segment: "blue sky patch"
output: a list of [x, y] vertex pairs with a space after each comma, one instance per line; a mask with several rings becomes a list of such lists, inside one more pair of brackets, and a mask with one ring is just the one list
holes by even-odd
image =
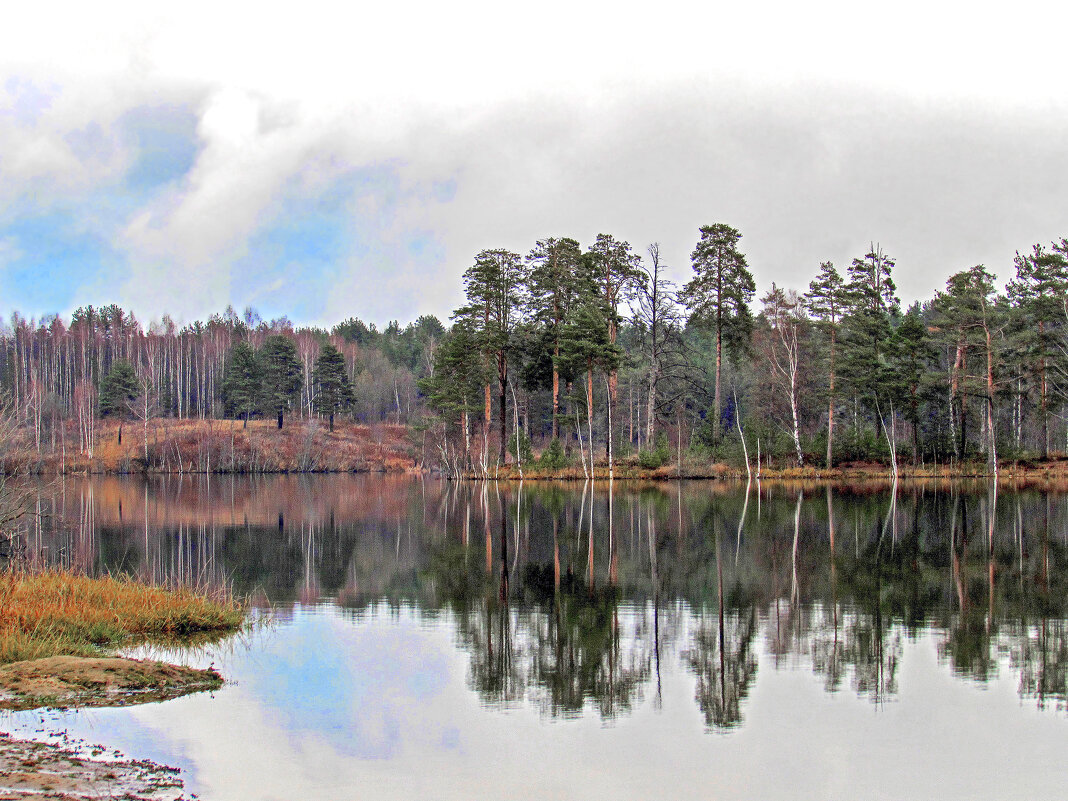
[[86, 301], [75, 296], [81, 286], [96, 279], [106, 271], [121, 268], [123, 258], [98, 236], [73, 224], [71, 212], [51, 212], [46, 214], [18, 219], [0, 228], [0, 236], [8, 242], [15, 256], [0, 267], [0, 281], [4, 297], [26, 316], [38, 316], [67, 309]]
[[197, 118], [191, 108], [176, 106], [142, 107], [128, 111], [119, 119], [117, 127], [120, 138], [137, 153], [125, 176], [125, 188], [137, 192], [144, 192], [172, 183], [187, 175], [195, 164], [200, 145], [197, 135]]

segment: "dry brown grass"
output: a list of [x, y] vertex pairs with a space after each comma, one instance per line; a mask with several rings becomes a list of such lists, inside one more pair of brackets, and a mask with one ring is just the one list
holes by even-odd
[[350, 472], [406, 472], [415, 468], [419, 460], [419, 448], [406, 426], [383, 424], [369, 426], [338, 420], [333, 433], [318, 419], [287, 418], [281, 431], [273, 420], [251, 420], [245, 428], [241, 421], [186, 419], [152, 419], [147, 429], [148, 457], [146, 466], [145, 429], [141, 423], [123, 423], [121, 445], [118, 441], [119, 425], [114, 419], [96, 422], [96, 442], [92, 459], [77, 444], [77, 431], [68, 423], [66, 452], [43, 441], [41, 453], [35, 449], [28, 432], [22, 429], [9, 445], [4, 468], [32, 474], [73, 473], [122, 473], [159, 472], [175, 473]]
[[228, 632], [240, 627], [244, 614], [241, 605], [228, 598], [213, 598], [189, 589], [165, 589], [141, 583], [125, 577], [91, 577], [64, 570], [50, 570], [37, 572], [10, 569], [0, 572], [0, 663], [60, 655], [99, 655], [104, 648], [134, 641]]

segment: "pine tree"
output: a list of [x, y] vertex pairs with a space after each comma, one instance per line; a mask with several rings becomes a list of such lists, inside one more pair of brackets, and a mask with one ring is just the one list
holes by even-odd
[[931, 395], [931, 367], [936, 361], [937, 354], [919, 304], [915, 304], [908, 311], [894, 332], [891, 344], [894, 395], [898, 399], [905, 416], [912, 428], [913, 439], [912, 456], [914, 465], [918, 462], [920, 451], [920, 404]]
[[420, 389], [426, 396], [429, 405], [440, 413], [446, 426], [459, 425], [464, 445], [464, 466], [470, 470], [472, 465], [470, 420], [480, 411], [480, 394], [489, 378], [484, 361], [473, 356], [479, 352], [475, 335], [464, 321], [457, 321], [446, 335], [435, 353], [433, 373], [420, 382]]
[[[618, 339], [619, 316], [618, 308], [621, 301], [626, 299], [639, 276], [641, 260], [631, 249], [629, 243], [617, 240], [610, 234], [598, 234], [586, 255], [586, 263], [603, 296], [603, 306], [607, 320], [609, 344], [614, 347]], [[614, 409], [616, 403], [617, 387], [616, 367], [609, 370], [608, 378], [610, 401]]]
[[986, 441], [983, 447], [992, 466], [996, 471], [996, 422], [994, 410], [998, 348], [1003, 320], [1003, 312], [994, 296], [994, 276], [979, 265], [957, 273], [948, 278], [946, 291], [937, 295], [934, 304], [939, 314], [939, 325], [952, 340], [954, 356], [950, 387], [951, 413], [955, 412], [960, 432], [960, 442], [957, 452], [960, 457], [966, 456], [967, 438], [967, 397], [982, 397], [986, 414], [985, 419]]
[[[521, 318], [522, 304], [522, 290], [525, 278], [520, 256], [507, 250], [482, 250], [476, 257], [474, 265], [465, 272], [464, 279], [467, 304], [456, 311], [453, 318], [464, 323], [472, 333], [478, 349], [491, 364], [497, 378], [499, 406], [500, 448], [499, 457], [501, 464], [507, 460], [507, 431], [506, 410], [510, 361], [515, 345], [515, 332]], [[487, 383], [485, 410], [487, 427], [491, 418], [490, 387]]]
[[[587, 423], [590, 441], [590, 467], [593, 461], [593, 406], [594, 392], [593, 377], [595, 369], [603, 370], [607, 376], [618, 368], [622, 355], [620, 348], [611, 341], [609, 320], [611, 313], [602, 297], [592, 292], [585, 292], [580, 297], [562, 330], [560, 364], [561, 372], [577, 377], [584, 371], [586, 375], [586, 393]], [[611, 433], [608, 433], [606, 451], [610, 464], [613, 456]], [[611, 408], [611, 395], [609, 391], [608, 403]]]
[[239, 341], [231, 348], [228, 355], [222, 383], [222, 396], [226, 413], [230, 416], [237, 416], [243, 418], [243, 427], [247, 429], [247, 423], [250, 416], [258, 411], [258, 402], [261, 396], [261, 378], [259, 366], [254, 350], [246, 341]]
[[820, 266], [820, 272], [809, 286], [809, 291], [805, 296], [805, 303], [811, 316], [828, 337], [829, 346], [828, 359], [828, 409], [826, 467], [831, 470], [833, 458], [833, 438], [835, 403], [835, 370], [836, 346], [842, 319], [846, 311], [847, 303], [847, 296], [843, 279], [831, 262], [823, 262]]
[[277, 415], [277, 428], [282, 429], [284, 412], [289, 409], [293, 397], [301, 388], [303, 384], [302, 368], [293, 341], [281, 333], [267, 336], [258, 355], [259, 368], [262, 379], [261, 386], [261, 397], [264, 410]]
[[552, 436], [555, 440], [559, 435], [559, 412], [560, 374], [558, 366], [561, 334], [577, 291], [578, 273], [582, 256], [580, 245], [576, 240], [567, 238], [546, 238], [538, 241], [526, 258], [528, 266], [527, 283], [527, 311], [533, 323], [542, 331], [552, 350]]
[[1068, 241], [1062, 240], [1048, 249], [1036, 243], [1030, 254], [1016, 254], [1017, 277], [1008, 284], [1008, 296], [1017, 307], [1017, 324], [1014, 338], [1017, 349], [1030, 366], [1038, 392], [1042, 431], [1041, 452], [1042, 459], [1049, 458], [1049, 397], [1051, 393], [1050, 374], [1056, 371], [1056, 363], [1063, 355], [1060, 339], [1065, 320], [1065, 305], [1068, 300]]
[[883, 421], [882, 406], [888, 399], [890, 375], [890, 343], [893, 330], [892, 319], [900, 311], [892, 276], [894, 260], [884, 254], [880, 248], [874, 245], [863, 258], [855, 258], [849, 268], [845, 291], [850, 311], [843, 321], [842, 334], [841, 374], [845, 382], [853, 391], [855, 396]]
[[700, 238], [690, 258], [695, 275], [683, 288], [681, 298], [691, 312], [691, 321], [700, 326], [712, 329], [715, 335], [715, 380], [713, 414], [714, 437], [718, 441], [720, 429], [722, 356], [725, 348], [729, 357], [735, 358], [748, 347], [752, 331], [753, 319], [748, 305], [755, 292], [755, 283], [744, 256], [736, 247], [741, 235], [736, 229], [722, 223], [700, 227]]
[[337, 348], [330, 344], [324, 344], [321, 349], [315, 364], [312, 378], [316, 391], [313, 403], [315, 411], [329, 416], [329, 430], [334, 431], [334, 414], [343, 411], [351, 407], [355, 401], [354, 391], [345, 368], [344, 357]]
[[101, 381], [100, 390], [100, 410], [101, 416], [126, 416], [129, 412], [129, 403], [135, 399], [140, 391], [140, 385], [134, 368], [128, 361], [119, 359], [113, 362], [109, 371]]
[[120, 421], [118, 432], [118, 444], [122, 444], [122, 421], [130, 415], [130, 404], [137, 398], [142, 388], [133, 367], [128, 361], [120, 359], [113, 362], [109, 371], [101, 381], [100, 392], [100, 416], [116, 416]]

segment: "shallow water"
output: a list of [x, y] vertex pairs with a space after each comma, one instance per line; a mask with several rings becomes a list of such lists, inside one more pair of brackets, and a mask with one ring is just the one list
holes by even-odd
[[616, 798], [1030, 798], [1059, 796], [1068, 772], [1059, 758], [1068, 744], [1068, 604], [1068, 496], [1059, 493], [992, 491], [982, 483], [839, 487], [708, 483], [487, 486], [405, 478], [324, 476], [314, 477], [70, 481], [41, 490], [42, 519], [27, 535], [40, 559], [197, 585], [228, 583], [270, 617], [254, 631], [205, 649], [152, 654], [196, 665], [214, 664], [230, 681], [222, 690], [142, 707], [7, 715], [2, 727], [20, 733], [59, 732], [181, 767], [189, 790], [205, 799]]

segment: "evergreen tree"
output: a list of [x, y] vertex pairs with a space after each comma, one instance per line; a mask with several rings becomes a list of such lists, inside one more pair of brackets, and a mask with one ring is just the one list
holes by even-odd
[[464, 444], [464, 467], [472, 468], [470, 419], [481, 409], [480, 396], [489, 378], [484, 361], [472, 355], [478, 353], [478, 345], [475, 334], [464, 321], [457, 321], [446, 335], [435, 353], [433, 373], [420, 382], [420, 389], [425, 393], [429, 405], [440, 413], [447, 428], [452, 425], [458, 425]]
[[[502, 249], [481, 251], [476, 257], [474, 265], [465, 272], [464, 280], [467, 303], [453, 314], [454, 319], [463, 323], [473, 335], [477, 348], [492, 365], [498, 384], [500, 445], [499, 460], [504, 464], [507, 453], [507, 429], [506, 410], [510, 361], [515, 345], [515, 332], [521, 318], [523, 285], [525, 280], [521, 259], [517, 254]], [[485, 390], [485, 413], [487, 427], [491, 418], [490, 387], [487, 383]]]
[[258, 404], [261, 394], [261, 378], [259, 366], [254, 350], [246, 341], [238, 341], [230, 350], [228, 355], [222, 383], [222, 396], [227, 416], [237, 416], [243, 418], [243, 427], [247, 429], [247, 423], [250, 416], [258, 411]]
[[891, 362], [893, 393], [912, 429], [913, 441], [912, 454], [913, 464], [917, 463], [921, 451], [920, 436], [921, 425], [920, 414], [921, 403], [931, 398], [931, 368], [936, 359], [937, 354], [919, 304], [914, 304], [905, 315], [900, 325], [895, 329], [891, 345]]
[[527, 299], [528, 313], [532, 321], [544, 334], [544, 339], [551, 348], [552, 426], [552, 436], [555, 440], [559, 435], [559, 411], [560, 377], [558, 365], [560, 357], [560, 341], [562, 330], [577, 292], [577, 284], [582, 255], [580, 245], [576, 240], [567, 238], [546, 238], [538, 241], [526, 258], [528, 266], [527, 283]]
[[127, 419], [131, 413], [130, 404], [137, 398], [142, 388], [133, 367], [128, 361], [121, 359], [113, 362], [109, 371], [101, 381], [100, 392], [100, 416], [114, 416], [120, 420], [118, 432], [118, 444], [122, 444], [122, 420]]
[[350, 408], [355, 401], [353, 389], [345, 368], [344, 357], [337, 348], [330, 344], [324, 344], [320, 350], [313, 372], [313, 381], [316, 391], [313, 403], [316, 413], [329, 415], [329, 430], [334, 431], [334, 417], [336, 413]]
[[[560, 368], [562, 373], [578, 377], [584, 371], [586, 375], [586, 391], [587, 423], [590, 442], [590, 463], [592, 468], [593, 452], [593, 435], [594, 369], [601, 369], [609, 376], [618, 368], [622, 355], [620, 348], [611, 341], [609, 318], [611, 313], [602, 297], [592, 293], [584, 293], [562, 329], [560, 347]], [[612, 437], [610, 433], [606, 437], [607, 458], [612, 459]], [[611, 408], [611, 393], [607, 400]]]
[[982, 399], [985, 412], [984, 425], [986, 433], [984, 449], [992, 465], [996, 468], [996, 423], [994, 408], [997, 363], [1003, 314], [994, 295], [994, 276], [979, 265], [970, 269], [956, 273], [948, 279], [946, 291], [938, 294], [934, 302], [942, 329], [952, 339], [954, 356], [950, 382], [951, 421], [955, 419], [960, 432], [959, 446], [955, 446], [958, 456], [965, 457], [967, 450], [967, 399], [974, 396]]
[[134, 368], [128, 361], [120, 359], [113, 362], [110, 369], [101, 382], [99, 394], [101, 416], [126, 416], [129, 411], [129, 403], [135, 399], [140, 391], [140, 385]]
[[1065, 323], [1065, 305], [1068, 300], [1068, 240], [1062, 240], [1048, 249], [1036, 243], [1030, 254], [1016, 254], [1017, 277], [1008, 284], [1008, 296], [1017, 306], [1017, 322], [1014, 339], [1017, 350], [1031, 366], [1030, 371], [1037, 389], [1042, 430], [1041, 453], [1043, 460], [1049, 456], [1049, 397], [1051, 393], [1050, 378], [1051, 372], [1057, 372], [1057, 364], [1063, 357], [1062, 333]]
[[884, 421], [882, 405], [890, 399], [888, 393], [891, 381], [890, 348], [894, 317], [899, 309], [895, 286], [892, 279], [893, 259], [885, 255], [879, 247], [875, 246], [862, 258], [855, 258], [849, 268], [845, 290], [850, 311], [843, 321], [842, 337], [841, 373], [845, 382], [852, 390], [857, 398], [879, 417], [880, 422]]
[[[628, 242], [617, 240], [610, 234], [598, 234], [586, 255], [586, 263], [603, 296], [603, 306], [606, 316], [609, 343], [613, 348], [617, 344], [619, 320], [618, 304], [628, 297], [639, 274], [641, 258], [633, 253]], [[616, 368], [612, 367], [608, 375], [610, 402], [615, 408], [617, 389]]]
[[809, 291], [805, 296], [805, 302], [809, 313], [819, 328], [823, 330], [828, 339], [828, 409], [826, 466], [830, 470], [833, 460], [833, 434], [836, 396], [835, 385], [835, 371], [836, 347], [841, 321], [846, 311], [848, 299], [843, 279], [831, 262], [822, 262], [818, 276], [809, 284]]
[[700, 326], [713, 329], [715, 336], [715, 381], [713, 411], [713, 435], [718, 441], [720, 428], [722, 356], [725, 348], [729, 357], [734, 358], [748, 347], [752, 331], [753, 319], [748, 304], [755, 293], [755, 283], [744, 256], [736, 247], [741, 235], [736, 229], [722, 223], [700, 227], [700, 238], [690, 258], [695, 275], [683, 288], [681, 298], [691, 312], [691, 321]]
[[282, 429], [284, 412], [288, 410], [294, 394], [300, 390], [303, 384], [303, 376], [300, 362], [293, 340], [281, 334], [273, 334], [266, 338], [258, 355], [258, 359], [261, 378], [262, 403], [264, 410], [277, 416], [277, 428]]

